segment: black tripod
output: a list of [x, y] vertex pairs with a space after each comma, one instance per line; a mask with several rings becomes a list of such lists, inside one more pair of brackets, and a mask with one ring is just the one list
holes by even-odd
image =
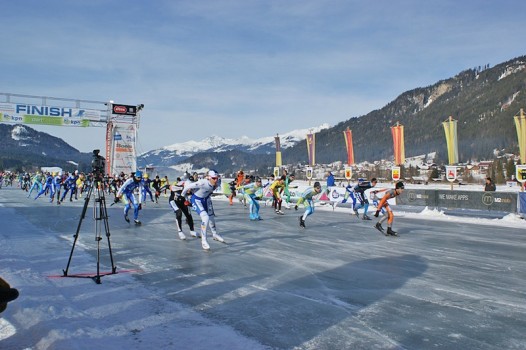
[[[101, 284], [101, 277], [110, 274], [116, 274], [116, 267], [113, 259], [110, 238], [110, 234], [107, 210], [103, 187], [102, 184], [102, 176], [95, 176], [92, 183], [88, 190], [82, 212], [74, 238], [73, 244], [66, 269], [63, 272], [65, 277], [80, 277], [93, 279], [97, 284]], [[97, 243], [97, 271], [95, 275], [84, 274], [68, 275], [69, 268], [72, 258], [75, 246], [79, 236], [80, 229], [91, 199], [93, 194], [95, 198], [94, 201], [93, 214], [95, 222], [95, 240]], [[100, 242], [102, 239], [101, 230], [103, 226], [107, 238], [109, 251], [111, 262], [111, 272], [101, 274], [100, 269]]]

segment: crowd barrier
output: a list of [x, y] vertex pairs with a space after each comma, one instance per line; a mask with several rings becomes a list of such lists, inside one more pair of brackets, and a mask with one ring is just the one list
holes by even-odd
[[[434, 208], [456, 208], [496, 211], [526, 214], [526, 192], [492, 192], [451, 190], [431, 189], [410, 189], [406, 188], [401, 196], [389, 201], [390, 205], [399, 205], [418, 206]], [[350, 206], [350, 203], [341, 204], [345, 194], [345, 188], [339, 186], [329, 187], [323, 186], [322, 195], [317, 199], [341, 206]], [[291, 202], [296, 202], [301, 195], [309, 186], [302, 184], [290, 189], [290, 194]], [[372, 205], [371, 190], [367, 190], [366, 195]], [[262, 198], [267, 199], [272, 197], [271, 193], [266, 192]], [[380, 190], [386, 188], [378, 187], [373, 190]], [[380, 192], [379, 197], [384, 196]]]

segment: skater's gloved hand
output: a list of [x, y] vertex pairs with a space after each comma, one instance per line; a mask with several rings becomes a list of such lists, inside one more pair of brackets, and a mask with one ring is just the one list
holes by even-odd
[[191, 206], [191, 203], [187, 200], [185, 200], [184, 203], [184, 205], [189, 206]]
[[114, 203], [116, 203], [120, 202], [120, 197], [115, 197], [114, 199]]
[[378, 192], [379, 191], [375, 190], [371, 192], [374, 194], [377, 194]]
[[377, 210], [374, 215], [376, 217], [378, 217], [380, 212], [380, 210]]
[[297, 210], [298, 210], [298, 205], [295, 205], [294, 209]]
[[347, 202], [347, 199], [343, 199], [342, 202], [342, 204]]

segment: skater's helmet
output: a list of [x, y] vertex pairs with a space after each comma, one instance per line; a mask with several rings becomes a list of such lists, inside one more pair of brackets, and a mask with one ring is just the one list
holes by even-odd
[[141, 179], [143, 175], [142, 172], [143, 171], [137, 170], [134, 175], [134, 177]]
[[397, 182], [395, 186], [396, 189], [404, 189], [405, 187], [403, 182]]
[[220, 176], [219, 175], [216, 171], [211, 169], [211, 170], [208, 171], [208, 176], [211, 178], [216, 179]]
[[315, 182], [313, 187], [316, 188], [320, 188], [321, 190], [321, 185], [319, 181], [317, 181]]

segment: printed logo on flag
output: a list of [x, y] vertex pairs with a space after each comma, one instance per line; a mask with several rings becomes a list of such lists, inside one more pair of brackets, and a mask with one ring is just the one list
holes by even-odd
[[392, 180], [395, 181], [399, 181], [401, 177], [401, 174], [400, 167], [393, 167], [392, 170]]
[[446, 179], [450, 182], [454, 182], [457, 178], [457, 167], [455, 166], [446, 166]]
[[521, 182], [522, 183], [526, 182], [526, 165], [516, 165], [516, 175], [517, 181]]
[[349, 180], [352, 178], [352, 168], [348, 167], [346, 167], [345, 170], [345, 177], [348, 181]]

